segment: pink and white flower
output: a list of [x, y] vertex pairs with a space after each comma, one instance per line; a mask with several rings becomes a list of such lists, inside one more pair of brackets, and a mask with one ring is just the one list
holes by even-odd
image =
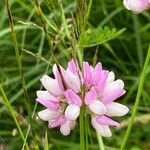
[[[37, 101], [47, 108], [38, 113], [38, 116], [43, 120], [48, 122], [50, 128], [60, 127], [60, 132], [64, 135], [68, 135], [73, 128], [75, 127], [76, 121], [80, 114], [80, 109], [83, 104], [86, 105], [87, 112], [90, 113], [92, 126], [103, 136], [110, 137], [112, 133], [109, 126], [117, 126], [120, 124], [113, 120], [109, 117], [122, 116], [128, 113], [128, 109], [125, 105], [115, 102], [114, 101], [125, 94], [124, 86], [124, 82], [120, 79], [115, 81], [115, 76], [112, 71], [104, 70], [100, 62], [94, 67], [90, 66], [88, 62], [83, 62], [83, 68], [82, 72], [79, 68], [77, 61], [72, 59], [68, 64], [66, 71], [63, 67], [54, 65], [53, 67], [53, 71], [55, 78], [53, 79], [46, 75], [44, 75], [41, 79], [42, 84], [46, 90], [44, 91], [37, 91]], [[85, 97], [81, 99], [81, 88], [83, 88], [84, 93]]]
[[124, 0], [123, 3], [123, 4], [126, 8], [127, 9], [132, 11], [137, 14], [140, 13], [141, 13], [146, 10], [150, 8], [150, 0]]

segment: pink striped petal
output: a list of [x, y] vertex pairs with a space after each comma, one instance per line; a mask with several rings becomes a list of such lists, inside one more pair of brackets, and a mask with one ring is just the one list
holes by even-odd
[[102, 115], [100, 116], [96, 116], [95, 118], [98, 123], [104, 125], [118, 126], [119, 126], [119, 123], [115, 121], [114, 121], [106, 116]]
[[59, 126], [65, 123], [66, 121], [66, 119], [64, 115], [62, 115], [52, 120], [49, 120], [49, 123], [48, 127], [50, 128], [54, 128]]
[[60, 106], [58, 102], [48, 101], [50, 100], [41, 99], [37, 98], [36, 101], [40, 103], [44, 106], [50, 109], [54, 110], [58, 110]]
[[98, 93], [99, 91], [100, 95], [103, 90], [105, 86], [108, 75], [108, 71], [104, 70], [102, 70], [101, 73], [99, 81], [97, 86], [96, 87]]
[[45, 89], [47, 90], [55, 96], [60, 96], [61, 95], [61, 91], [56, 80], [49, 77], [50, 76], [44, 75], [40, 80], [42, 83]]
[[92, 73], [93, 83], [96, 84], [99, 82], [101, 74], [102, 68], [102, 66], [100, 62], [98, 63], [97, 63], [95, 67], [92, 71]]
[[105, 85], [105, 87], [102, 93], [102, 95], [103, 97], [107, 95], [116, 89], [123, 89], [124, 87], [124, 82], [121, 80], [119, 79], [113, 82], [111, 82]]
[[63, 90], [64, 92], [64, 86], [62, 80], [65, 80], [63, 79], [63, 75], [64, 69], [60, 66], [59, 65], [60, 69], [59, 71], [58, 68], [56, 65], [57, 64], [53, 65], [53, 72], [55, 76], [56, 82], [57, 80], [58, 85], [62, 92]]
[[69, 88], [70, 88], [76, 93], [80, 92], [80, 81], [78, 75], [74, 75], [71, 71], [67, 70], [65, 74], [65, 80]]
[[97, 99], [97, 95], [96, 91], [94, 87], [92, 87], [89, 92], [88, 91], [85, 95], [85, 104], [89, 104], [93, 102], [93, 101]]
[[96, 114], [101, 115], [106, 113], [106, 109], [104, 104], [98, 100], [94, 100], [93, 102], [88, 105], [90, 110]]
[[83, 69], [84, 83], [87, 85], [91, 85], [92, 83], [92, 75], [90, 67], [88, 62], [83, 62]]
[[67, 101], [69, 105], [72, 104], [74, 104], [80, 107], [81, 107], [82, 103], [82, 101], [80, 97], [70, 89], [69, 89], [65, 92], [65, 96]]
[[105, 105], [106, 107], [106, 115], [111, 117], [116, 116], [123, 116], [127, 114], [129, 110], [127, 106], [114, 102], [111, 103], [107, 105]]
[[55, 102], [59, 102], [59, 98], [54, 97], [54, 96], [47, 91], [38, 91], [36, 92], [38, 99], [43, 99]]
[[126, 92], [124, 89], [113, 89], [113, 91], [109, 92], [104, 98], [103, 96], [101, 100], [104, 104], [108, 104], [112, 102], [118, 98], [124, 95]]
[[68, 64], [68, 66], [67, 70], [70, 70], [73, 74], [77, 75], [78, 73], [79, 68], [77, 63], [78, 62], [72, 59]]

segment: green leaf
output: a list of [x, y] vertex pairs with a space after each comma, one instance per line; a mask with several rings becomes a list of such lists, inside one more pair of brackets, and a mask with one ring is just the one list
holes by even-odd
[[47, 133], [46, 131], [45, 136], [44, 149], [45, 150], [49, 150], [48, 140]]
[[85, 38], [83, 42], [84, 43], [84, 47], [90, 47], [99, 45], [104, 43], [115, 38], [121, 34], [121, 33], [125, 31], [125, 28], [124, 28], [120, 30], [118, 32], [115, 28], [111, 29], [107, 27], [103, 27], [105, 28], [100, 28], [88, 29], [85, 35]]

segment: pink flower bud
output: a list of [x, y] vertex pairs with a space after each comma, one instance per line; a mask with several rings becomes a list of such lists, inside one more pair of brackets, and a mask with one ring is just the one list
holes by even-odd
[[149, 4], [148, 0], [124, 0], [123, 3], [125, 7], [129, 10], [134, 11], [132, 12], [139, 14], [137, 13], [142, 13], [142, 12], [150, 7], [150, 2]]

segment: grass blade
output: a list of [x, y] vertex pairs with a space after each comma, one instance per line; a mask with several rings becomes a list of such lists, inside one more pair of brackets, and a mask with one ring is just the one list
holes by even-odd
[[49, 150], [48, 140], [47, 131], [45, 134], [45, 141], [44, 146], [44, 150]]
[[149, 46], [147, 54], [144, 65], [143, 71], [142, 71], [139, 83], [138, 90], [135, 102], [132, 113], [131, 118], [129, 122], [129, 124], [124, 137], [123, 140], [122, 144], [121, 145], [121, 150], [124, 150], [125, 147], [129, 136], [133, 125], [134, 119], [136, 115], [138, 106], [139, 106], [140, 99], [142, 92], [145, 79], [146, 75], [147, 68], [149, 63], [150, 57], [150, 46]]
[[27, 150], [29, 150], [29, 147], [26, 141], [22, 130], [17, 119], [15, 115], [15, 113], [6, 95], [1, 84], [0, 85], [0, 92], [2, 93], [3, 99], [5, 105], [8, 109], [10, 111], [10, 115], [11, 114], [18, 129], [20, 135], [22, 139], [25, 144]]

